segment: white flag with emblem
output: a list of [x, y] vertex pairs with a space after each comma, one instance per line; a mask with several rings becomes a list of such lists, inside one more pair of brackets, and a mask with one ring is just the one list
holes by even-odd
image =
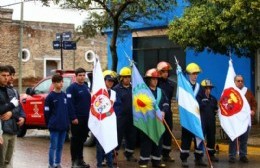
[[237, 88], [234, 82], [235, 73], [231, 59], [229, 62], [229, 66], [226, 78], [225, 84], [219, 103], [220, 108], [219, 109], [219, 117], [221, 126], [232, 141], [238, 137], [239, 136], [246, 132], [251, 120], [250, 112], [251, 112], [249, 104], [247, 100], [242, 92], [239, 88]]
[[89, 128], [103, 148], [106, 154], [107, 153], [116, 148], [118, 144], [117, 137], [117, 129], [116, 116], [113, 107], [114, 101], [110, 100], [108, 92], [105, 85], [104, 78], [102, 72], [101, 66], [99, 60], [98, 60], [94, 62], [93, 77], [92, 90], [91, 103], [91, 107], [88, 124]]

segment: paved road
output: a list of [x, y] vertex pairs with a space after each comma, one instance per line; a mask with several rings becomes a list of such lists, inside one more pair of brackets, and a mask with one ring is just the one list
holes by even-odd
[[[48, 168], [48, 153], [49, 139], [47, 131], [42, 131], [34, 130], [27, 135], [23, 138], [18, 138], [16, 149], [13, 162], [14, 168]], [[219, 163], [214, 163], [213, 166], [215, 168], [255, 168], [260, 167], [260, 152], [251, 153], [249, 157], [251, 163], [247, 164], [243, 164], [239, 162], [233, 164], [229, 164], [227, 159], [226, 146], [221, 146], [219, 155], [220, 161]], [[85, 161], [90, 164], [92, 168], [96, 167], [95, 151], [95, 147], [85, 147], [84, 149], [85, 157]], [[64, 168], [69, 168], [71, 164], [70, 161], [69, 144], [70, 143], [66, 142], [64, 148], [62, 160], [62, 164]], [[124, 161], [122, 152], [120, 152], [119, 157], [119, 162], [118, 166], [121, 168], [133, 168], [138, 167], [138, 163], [131, 163]], [[176, 162], [167, 164], [167, 168], [168, 167], [176, 168], [181, 167], [181, 163], [179, 159], [179, 153], [177, 149], [175, 149], [172, 155], [176, 158]], [[194, 158], [192, 153], [189, 159], [190, 166], [191, 168], [195, 167], [193, 160]], [[254, 152], [254, 147], [249, 150]], [[138, 150], [136, 155], [139, 155]], [[256, 151], [260, 148], [256, 148], [258, 149]]]

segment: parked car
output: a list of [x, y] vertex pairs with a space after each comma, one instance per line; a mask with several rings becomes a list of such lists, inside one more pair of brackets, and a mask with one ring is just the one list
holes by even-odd
[[[27, 129], [47, 129], [45, 122], [44, 115], [44, 105], [45, 99], [47, 96], [49, 92], [53, 90], [53, 84], [52, 86], [51, 76], [50, 76], [43, 79], [34, 86], [26, 89], [26, 93], [25, 94], [21, 94], [20, 99], [20, 101], [24, 110], [26, 115], [26, 119], [25, 123], [21, 128], [18, 134], [18, 137], [24, 137], [27, 131]], [[55, 73], [59, 73], [63, 76], [63, 80], [64, 84], [62, 91], [66, 92], [67, 87], [76, 80], [74, 71], [72, 70], [55, 70]], [[90, 146], [94, 145], [94, 138], [93, 134], [89, 131], [89, 135], [85, 144], [88, 146]], [[86, 78], [86, 83], [90, 88], [91, 84], [92, 73], [88, 71]]]

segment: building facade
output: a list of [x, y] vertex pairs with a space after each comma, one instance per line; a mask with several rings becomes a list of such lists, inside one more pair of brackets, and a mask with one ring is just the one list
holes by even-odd
[[[202, 52], [196, 52], [192, 49], [184, 49], [170, 41], [169, 40], [167, 34], [167, 28], [170, 22], [174, 21], [174, 18], [182, 15], [185, 8], [188, 4], [182, 1], [178, 1], [178, 6], [174, 7], [171, 11], [167, 11], [161, 15], [160, 21], [155, 19], [151, 21], [140, 19], [140, 21], [129, 24], [132, 30], [125, 31], [122, 36], [118, 38], [117, 45], [118, 61], [119, 59], [117, 70], [118, 71], [125, 66], [129, 66], [129, 62], [125, 55], [127, 54], [130, 58], [134, 60], [141, 74], [144, 75], [145, 71], [156, 66], [159, 61], [169, 61], [173, 67], [173, 70], [170, 75], [170, 77], [176, 84], [176, 75], [175, 71], [176, 69], [175, 56], [184, 70], [187, 64], [194, 62], [201, 66], [202, 72], [198, 77], [199, 82], [205, 79], [210, 79], [213, 83], [215, 87], [211, 93], [219, 99], [223, 89], [228, 68], [228, 63], [229, 59], [232, 59], [234, 68], [237, 74], [243, 75], [245, 80], [245, 85], [254, 92], [259, 104], [260, 104], [260, 89], [259, 77], [260, 71], [257, 65], [259, 61], [257, 54], [250, 57], [239, 57], [235, 55], [230, 56], [209, 52], [206, 50]], [[110, 51], [108, 49], [108, 67], [111, 68], [112, 60]], [[109, 43], [112, 36], [111, 31], [106, 32], [108, 37], [107, 39]], [[258, 123], [260, 120], [260, 114], [258, 109], [256, 117]], [[260, 52], [258, 52], [259, 57]]]
[[[37, 81], [46, 76], [50, 75], [52, 70], [57, 69], [61, 69], [61, 49], [53, 50], [53, 43], [56, 39], [56, 33], [71, 32], [72, 36], [71, 41], [77, 41], [77, 50], [62, 50], [63, 59], [63, 70], [71, 70], [80, 67], [82, 67], [91, 72], [93, 65], [88, 60], [89, 53], [96, 53], [100, 59], [103, 69], [105, 69], [107, 64], [107, 58], [106, 37], [102, 36], [97, 36], [94, 38], [85, 38], [84, 36], [76, 35], [73, 24], [66, 24], [54, 23], [25, 21], [23, 25], [22, 63], [21, 74], [22, 72], [23, 85], [28, 85], [27, 82]], [[0, 9], [0, 64], [9, 64], [14, 66], [17, 72], [16, 74], [18, 79], [19, 71], [19, 60], [20, 38], [21, 40], [20, 29], [21, 25], [19, 21], [12, 20], [12, 9]]]

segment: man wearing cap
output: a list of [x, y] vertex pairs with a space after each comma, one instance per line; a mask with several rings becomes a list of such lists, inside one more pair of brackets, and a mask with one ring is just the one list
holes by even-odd
[[[107, 164], [108, 168], [113, 168], [113, 150], [107, 153], [105, 153], [103, 148], [100, 143], [96, 139], [96, 154], [97, 164], [97, 168], [102, 168], [102, 166]], [[112, 88], [116, 79], [116, 73], [113, 71], [109, 70], [105, 70], [103, 73], [104, 78], [106, 87], [109, 95], [110, 100], [114, 103], [116, 99], [116, 93]], [[104, 159], [106, 159], [106, 163], [103, 162]], [[108, 140], [109, 142], [109, 139]]]
[[125, 137], [125, 150], [124, 154], [127, 161], [132, 161], [136, 163], [137, 159], [133, 157], [136, 141], [136, 135], [137, 129], [134, 125], [133, 122], [132, 101], [132, 96], [131, 75], [131, 69], [128, 67], [124, 67], [120, 70], [119, 75], [120, 80], [119, 83], [113, 88], [116, 92], [116, 101], [114, 105], [114, 109], [116, 113], [117, 119], [118, 144], [117, 151], [120, 147], [122, 142], [123, 137]]
[[218, 103], [216, 98], [212, 95], [211, 94], [211, 89], [214, 87], [211, 81], [207, 79], [206, 79], [201, 82], [202, 89], [203, 87], [203, 92], [197, 96], [198, 104], [199, 102], [201, 120], [204, 137], [206, 137], [207, 141], [207, 148], [211, 161], [216, 162], [220, 161], [219, 160], [219, 159], [215, 157], [215, 144], [216, 124], [216, 116], [218, 109]]
[[[163, 168], [167, 165], [161, 162], [161, 158], [162, 138], [160, 140], [157, 146], [146, 134], [141, 131], [140, 132], [140, 153], [139, 168], [147, 168], [150, 159], [152, 163], [152, 167], [157, 168]], [[145, 75], [145, 81], [147, 85], [153, 94], [157, 104], [161, 111], [163, 118], [168, 111], [169, 106], [167, 98], [163, 90], [158, 87], [157, 87], [159, 75], [159, 73], [156, 68], [152, 68], [147, 71]], [[155, 128], [153, 129], [156, 129], [156, 125]]]
[[[196, 140], [195, 135], [184, 127], [182, 127], [181, 142], [181, 148], [180, 157], [182, 161], [182, 167], [189, 167], [188, 162], [187, 160], [189, 156], [189, 152], [191, 145], [192, 140], [194, 139], [194, 141]], [[193, 90], [194, 95], [197, 99], [197, 97], [201, 92], [201, 88], [199, 83], [197, 83], [197, 79], [198, 75], [201, 71], [200, 67], [195, 63], [191, 63], [187, 65], [186, 70], [187, 73], [189, 78], [189, 82]], [[203, 156], [203, 149], [202, 147], [198, 148], [195, 141], [194, 143], [195, 149], [194, 153], [195, 157], [195, 165], [198, 166], [202, 166], [206, 167], [208, 165], [202, 160]]]
[[[159, 87], [163, 90], [167, 97], [167, 99], [169, 106], [168, 111], [165, 115], [165, 120], [171, 130], [173, 129], [173, 121], [171, 107], [171, 101], [173, 97], [174, 87], [174, 83], [170, 80], [169, 79], [169, 72], [172, 68], [170, 64], [168, 62], [162, 61], [157, 64], [157, 70], [158, 70], [160, 74], [160, 78], [158, 80], [158, 87]], [[163, 161], [173, 162], [175, 161], [173, 157], [170, 156], [170, 152], [172, 148], [171, 146], [172, 144], [172, 138], [170, 133], [167, 128], [165, 132], [163, 135], [163, 140], [162, 151]]]

